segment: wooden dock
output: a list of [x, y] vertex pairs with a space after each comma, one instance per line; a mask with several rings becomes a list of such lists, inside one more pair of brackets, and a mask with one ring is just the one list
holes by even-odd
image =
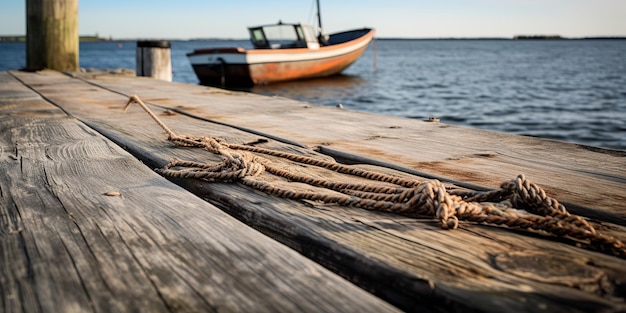
[[[175, 146], [167, 135], [138, 105], [122, 111], [130, 95], [137, 94], [174, 133], [192, 136], [211, 136], [232, 144], [278, 151], [407, 179], [424, 181], [434, 179], [469, 190], [492, 191], [521, 173], [546, 190], [546, 194], [564, 203], [571, 214], [580, 216], [599, 233], [626, 242], [626, 152], [386, 116], [318, 106], [287, 99], [135, 77], [89, 73], [68, 75], [52, 71], [33, 72], [0, 72], [0, 277], [0, 312], [160, 311], [349, 312], [433, 311], [520, 312], [614, 312], [626, 310], [626, 259], [588, 241], [541, 231], [459, 220], [458, 229], [444, 230], [435, 217], [405, 215], [308, 200], [293, 200], [270, 195], [239, 182], [211, 182], [196, 179], [164, 178], [153, 171], [176, 159], [215, 163], [222, 158], [203, 149]], [[269, 156], [273, 164], [306, 176], [342, 181], [345, 175]], [[290, 180], [267, 181], [305, 193], [312, 188]]]

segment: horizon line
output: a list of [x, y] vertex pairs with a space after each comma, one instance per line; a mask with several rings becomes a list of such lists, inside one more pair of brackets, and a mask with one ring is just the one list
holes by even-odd
[[[626, 39], [626, 35], [615, 36], [607, 35], [572, 37], [563, 37], [559, 35], [515, 35], [511, 37], [499, 36], [484, 36], [462, 37], [449, 36], [439, 37], [409, 37], [397, 36], [375, 37], [378, 40], [569, 40], [602, 39], [608, 39], [619, 40]], [[79, 35], [79, 38], [88, 41], [129, 41], [152, 40], [190, 41], [211, 40], [237, 41], [244, 40], [249, 40], [249, 38], [210, 37], [183, 38], [177, 37], [164, 38], [154, 37], [138, 37], [116, 38], [111, 36], [107, 37], [101, 37], [97, 35]], [[0, 35], [0, 42], [11, 41], [25, 41], [26, 35]]]

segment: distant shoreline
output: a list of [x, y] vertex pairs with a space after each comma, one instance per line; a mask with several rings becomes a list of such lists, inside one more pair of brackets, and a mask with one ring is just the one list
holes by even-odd
[[[25, 42], [26, 40], [26, 36], [24, 35], [0, 35], [0, 42]], [[80, 42], [86, 42], [107, 41], [114, 41], [114, 39], [110, 38], [104, 38], [96, 36], [80, 36], [79, 39]]]
[[[377, 37], [376, 40], [549, 40], [626, 40], [626, 36], [604, 36], [582, 37], [563, 37], [556, 35], [517, 35], [511, 38], [509, 37], [443, 37], [437, 38], [417, 37], [413, 38], [409, 37]], [[80, 36], [80, 42], [85, 42], [132, 41], [145, 40], [145, 38], [106, 38], [95, 36]], [[218, 40], [225, 41], [248, 40], [248, 38], [237, 39], [229, 38], [194, 38], [186, 39], [167, 38], [158, 40], [185, 41]], [[0, 35], [0, 42], [25, 42], [26, 38], [24, 35]]]

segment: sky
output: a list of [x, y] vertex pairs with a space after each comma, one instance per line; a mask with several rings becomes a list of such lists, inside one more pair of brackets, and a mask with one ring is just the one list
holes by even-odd
[[[564, 37], [626, 36], [626, 0], [393, 0], [345, 0], [325, 1], [321, 0], [322, 22], [326, 33], [365, 27], [375, 27], [378, 38], [452, 38], [501, 37], [509, 38], [518, 35], [560, 35]], [[313, 0], [267, 0], [263, 1], [237, 0], [210, 1], [205, 0], [79, 0], [79, 31], [81, 35], [96, 35], [118, 39], [169, 39], [224, 38], [244, 39], [248, 37], [247, 27], [278, 22], [300, 22], [313, 24], [316, 20]], [[25, 1], [15, 0], [0, 0], [0, 35], [24, 35], [26, 30]]]

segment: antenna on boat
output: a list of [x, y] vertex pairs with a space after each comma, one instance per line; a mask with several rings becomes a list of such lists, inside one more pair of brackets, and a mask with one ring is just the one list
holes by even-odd
[[321, 16], [320, 1], [318, 0], [316, 0], [317, 6], [318, 27], [318, 41], [320, 44], [321, 45], [326, 45], [327, 43], [328, 38], [327, 37], [323, 35], [323, 31], [322, 26]]
[[322, 23], [321, 18], [320, 1], [318, 0], [316, 1], [317, 5], [317, 9], [318, 25], [318, 32], [319, 36], [322, 36]]

